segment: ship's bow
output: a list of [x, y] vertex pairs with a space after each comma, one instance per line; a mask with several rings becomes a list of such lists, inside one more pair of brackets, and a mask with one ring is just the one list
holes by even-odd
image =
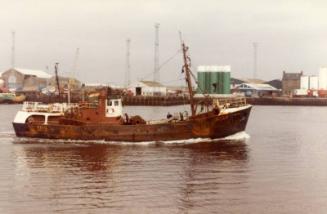
[[224, 137], [235, 134], [239, 132], [245, 131], [252, 106], [251, 105], [248, 105], [233, 109], [229, 109], [226, 114], [217, 117], [217, 118], [212, 129], [212, 134], [213, 138], [219, 138]]

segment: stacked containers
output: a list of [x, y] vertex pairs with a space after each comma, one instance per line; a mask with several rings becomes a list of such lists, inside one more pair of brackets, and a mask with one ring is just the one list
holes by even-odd
[[230, 77], [231, 79], [230, 70], [230, 66], [199, 66], [197, 75], [198, 77], [198, 88], [197, 92], [199, 93], [216, 94], [230, 94]]

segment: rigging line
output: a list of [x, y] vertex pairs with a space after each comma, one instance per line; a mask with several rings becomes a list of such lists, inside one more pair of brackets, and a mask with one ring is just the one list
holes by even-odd
[[160, 82], [163, 83], [167, 83], [176, 82], [184, 80], [184, 78], [179, 78], [181, 79], [169, 80], [171, 81]]
[[[165, 61], [159, 66], [157, 71], [154, 73], [160, 72], [160, 69], [167, 64], [177, 56], [181, 51], [181, 49], [179, 49], [176, 53]], [[151, 73], [145, 74], [146, 75], [142, 78], [140, 79], [145, 79], [154, 74], [153, 73], [152, 71]]]
[[199, 89], [200, 93], [204, 95], [204, 96], [208, 98], [209, 96], [210, 98], [210, 95], [205, 93], [205, 92], [200, 86], [197, 79], [191, 69], [190, 70], [189, 69], [190, 73], [196, 84], [198, 89]]
[[[198, 82], [197, 79], [193, 73], [191, 69], [189, 68], [189, 72], [191, 76], [191, 78], [193, 78], [196, 84], [198, 89], [199, 89], [200, 93], [204, 95], [204, 97], [208, 98], [209, 97], [211, 96], [209, 94], [205, 94], [203, 89], [200, 87]], [[191, 61], [189, 56], [187, 56], [187, 58], [189, 61], [189, 67], [192, 67], [191, 66]], [[197, 109], [197, 103], [195, 108]], [[180, 35], [181, 37], [181, 32]], [[184, 70], [184, 65], [183, 68]]]
[[209, 97], [209, 95], [207, 95], [203, 92], [205, 91], [200, 87], [196, 77], [195, 76], [191, 70], [190, 69], [190, 73], [196, 84], [201, 93], [205, 96]]
[[175, 54], [162, 63], [159, 67], [157, 72], [159, 72], [162, 67], [164, 66], [178, 55], [181, 51], [181, 49], [179, 49]]
[[[205, 94], [204, 90], [201, 88], [199, 84], [197, 79], [190, 68], [189, 69], [189, 73], [191, 74], [191, 78], [193, 78], [194, 82], [195, 80], [196, 85], [200, 92], [202, 94], [206, 97], [210, 97], [210, 96], [209, 94]], [[188, 56], [189, 62], [190, 65], [191, 63], [190, 58]], [[184, 70], [184, 67], [183, 68]]]

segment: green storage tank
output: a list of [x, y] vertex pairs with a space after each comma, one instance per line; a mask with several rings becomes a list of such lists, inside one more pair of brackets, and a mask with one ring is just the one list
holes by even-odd
[[214, 94], [218, 92], [218, 87], [217, 89], [218, 83], [218, 77], [216, 72], [210, 72], [210, 80], [211, 78], [210, 85], [210, 94]]
[[198, 93], [219, 94], [230, 94], [230, 77], [231, 79], [230, 70], [230, 66], [200, 66], [199, 65], [197, 74], [198, 80], [198, 87], [197, 91]]
[[206, 68], [206, 66], [200, 66], [198, 67], [197, 78], [198, 80], [197, 93], [210, 93], [210, 84], [211, 82], [210, 73]]
[[229, 94], [231, 93], [230, 89], [231, 81], [231, 77], [230, 72], [223, 72], [223, 87], [222, 94]]
[[212, 83], [211, 78], [211, 72], [205, 72], [205, 80], [206, 78], [205, 85], [205, 93], [206, 93], [210, 94], [211, 92], [211, 81]]
[[205, 85], [205, 73], [203, 72], [197, 72], [197, 78], [198, 84], [197, 89], [197, 93], [201, 93], [199, 94], [203, 93]]
[[223, 92], [223, 83], [224, 85], [223, 80], [223, 72], [219, 72], [221, 71], [217, 72], [218, 74], [219, 81], [218, 94], [222, 94]]

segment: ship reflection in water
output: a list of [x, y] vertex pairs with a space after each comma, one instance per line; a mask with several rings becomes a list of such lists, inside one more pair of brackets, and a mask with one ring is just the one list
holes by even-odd
[[[206, 205], [206, 211], [214, 212], [218, 202], [226, 199], [224, 192], [233, 189], [237, 190], [246, 188], [247, 172], [247, 145], [241, 141], [220, 141], [219, 143], [205, 142], [188, 145], [164, 144], [136, 145], [116, 145], [48, 143], [44, 144], [29, 142], [25, 144], [15, 144], [14, 151], [16, 158], [16, 172], [13, 178], [18, 185], [15, 192], [25, 193], [11, 195], [10, 201], [26, 201], [26, 194], [34, 203], [28, 209], [30, 213], [51, 211], [64, 213], [71, 210], [82, 210], [78, 213], [88, 213], [104, 211], [134, 213], [147, 213], [154, 209], [159, 208], [163, 209], [165, 213], [175, 213], [181, 211], [185, 211]], [[14, 213], [26, 211], [26, 207], [17, 204], [14, 209]]]

